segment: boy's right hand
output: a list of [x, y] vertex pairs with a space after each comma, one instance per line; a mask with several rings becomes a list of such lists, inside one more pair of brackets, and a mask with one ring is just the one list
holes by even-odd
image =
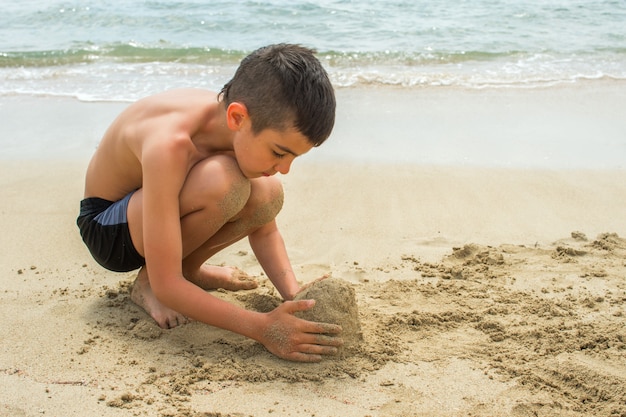
[[318, 362], [322, 360], [322, 355], [332, 355], [337, 353], [337, 348], [343, 344], [343, 340], [337, 335], [342, 331], [341, 326], [334, 324], [312, 322], [295, 317], [294, 313], [312, 308], [315, 304], [315, 300], [302, 300], [298, 301], [286, 301], [268, 314], [269, 324], [262, 333], [260, 342], [273, 354], [284, 359], [303, 362]]

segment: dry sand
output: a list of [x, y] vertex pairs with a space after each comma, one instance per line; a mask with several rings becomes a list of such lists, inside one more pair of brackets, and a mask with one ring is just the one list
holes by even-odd
[[[626, 416], [626, 171], [537, 171], [369, 165], [337, 166], [299, 164], [285, 180], [287, 203], [279, 219], [297, 274], [306, 283], [326, 273], [349, 282], [355, 293], [364, 340], [356, 354], [316, 364], [297, 364], [276, 359], [256, 342], [196, 322], [168, 331], [161, 330], [129, 300], [128, 289], [134, 274], [117, 274], [101, 270], [83, 247], [74, 224], [86, 163], [4, 162], [0, 167], [1, 198], [0, 315], [3, 319], [0, 352], [0, 416], [317, 416]], [[261, 285], [257, 290], [235, 293], [218, 291], [214, 294], [249, 308], [267, 309], [281, 302], [259, 269], [245, 241], [221, 253], [215, 262], [235, 265], [259, 277]]]

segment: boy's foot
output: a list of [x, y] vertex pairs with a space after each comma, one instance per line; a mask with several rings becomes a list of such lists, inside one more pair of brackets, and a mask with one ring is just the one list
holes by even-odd
[[144, 309], [157, 323], [162, 328], [172, 328], [190, 322], [187, 318], [181, 314], [173, 310], [166, 307], [158, 301], [151, 288], [145, 266], [140, 269], [140, 270], [134, 283], [131, 290], [131, 300], [136, 304]]
[[196, 273], [191, 276], [187, 277], [189, 280], [205, 290], [222, 289], [232, 291], [256, 289], [259, 285], [255, 279], [239, 269], [235, 267], [224, 267], [205, 264]]

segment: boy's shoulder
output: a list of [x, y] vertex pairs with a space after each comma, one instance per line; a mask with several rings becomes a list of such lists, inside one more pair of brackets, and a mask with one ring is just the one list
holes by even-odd
[[177, 139], [185, 138], [189, 139], [202, 129], [210, 118], [217, 113], [215, 109], [218, 104], [216, 93], [208, 90], [196, 89], [174, 89], [148, 96], [135, 102], [122, 112], [105, 133], [104, 143], [112, 143], [122, 141], [127, 143], [130, 151], [139, 154], [145, 146], [164, 145]]
[[[170, 90], [142, 98], [131, 105], [121, 114], [119, 120], [123, 125], [140, 124], [147, 128], [151, 125], [153, 129], [163, 129], [162, 123], [171, 123], [173, 128], [176, 124], [176, 119], [187, 121], [183, 125], [194, 125], [201, 122], [213, 112], [211, 110], [215, 109], [219, 104], [217, 98], [217, 93], [207, 90], [187, 88], [189, 89], [180, 89]], [[147, 120], [153, 120], [147, 126], [144, 122]], [[167, 115], [167, 121], [162, 118]], [[169, 115], [175, 116], [170, 118]]]

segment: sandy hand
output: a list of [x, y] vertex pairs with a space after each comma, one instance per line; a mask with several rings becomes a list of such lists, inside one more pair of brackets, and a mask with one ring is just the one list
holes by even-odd
[[315, 300], [302, 300], [300, 301], [286, 301], [268, 314], [271, 323], [263, 334], [261, 342], [271, 353], [284, 359], [302, 362], [318, 362], [322, 360], [323, 355], [333, 355], [337, 353], [337, 348], [343, 344], [343, 340], [337, 335], [342, 331], [341, 326], [333, 324], [311, 322], [293, 316], [295, 312], [308, 310], [315, 305]]

